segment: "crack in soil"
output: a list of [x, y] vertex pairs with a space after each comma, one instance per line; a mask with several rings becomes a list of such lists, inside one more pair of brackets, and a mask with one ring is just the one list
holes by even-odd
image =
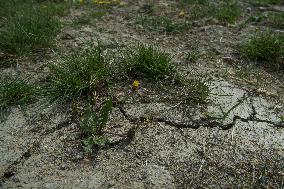
[[[267, 120], [259, 119], [255, 117], [257, 114], [254, 107], [252, 109], [253, 111], [248, 118], [244, 118], [240, 116], [236, 115], [234, 115], [233, 120], [231, 123], [225, 124], [220, 123], [220, 119], [221, 121], [224, 119], [216, 118], [212, 117], [202, 118], [199, 120], [191, 120], [191, 121], [187, 123], [179, 122], [172, 121], [165, 118], [157, 117], [152, 117], [150, 120], [153, 122], [163, 122], [168, 125], [175, 127], [179, 129], [188, 128], [197, 129], [201, 127], [209, 127], [213, 128], [214, 127], [218, 127], [222, 129], [223, 130], [228, 130], [235, 126], [237, 121], [239, 120], [244, 122], [255, 121], [253, 122], [265, 123], [273, 125], [275, 127], [284, 128], [284, 122], [277, 123]], [[127, 120], [133, 123], [145, 122], [143, 121], [148, 120], [150, 118], [141, 116], [136, 118], [129, 115], [122, 106], [118, 107], [120, 111]]]

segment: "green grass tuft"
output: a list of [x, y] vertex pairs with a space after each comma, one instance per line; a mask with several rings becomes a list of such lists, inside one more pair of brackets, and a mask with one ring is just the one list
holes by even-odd
[[47, 95], [51, 101], [61, 100], [66, 101], [88, 96], [95, 92], [102, 91], [106, 89], [107, 83], [108, 71], [106, 67], [105, 61], [102, 55], [102, 49], [98, 46], [88, 52], [86, 52], [79, 56], [78, 55], [74, 55], [70, 57], [58, 64], [50, 66], [51, 72], [51, 81], [47, 89]]
[[219, 20], [223, 22], [234, 23], [236, 20], [241, 14], [241, 10], [239, 5], [237, 5], [239, 4], [235, 2], [233, 3], [227, 3], [224, 5], [217, 11], [216, 16]]
[[139, 44], [136, 49], [129, 54], [126, 60], [125, 68], [128, 75], [136, 79], [143, 78], [149, 79], [152, 80], [157, 80], [161, 79], [172, 78], [175, 76], [176, 72], [175, 68], [171, 62], [171, 58], [170, 57], [167, 53], [163, 52], [161, 52], [156, 48], [152, 46], [148, 46], [141, 44]]
[[266, 31], [266, 32], [261, 33], [254, 36], [247, 42], [242, 44], [240, 50], [241, 54], [250, 59], [253, 60], [265, 62], [270, 64], [265, 64], [269, 67], [272, 67], [278, 69], [284, 69], [284, 35], [282, 34], [274, 33], [270, 31]]
[[37, 92], [37, 88], [33, 85], [29, 84], [24, 80], [18, 78], [6, 76], [2, 76], [0, 79], [0, 110], [4, 110], [10, 107], [10, 106], [21, 105], [28, 102], [33, 98], [34, 98]]

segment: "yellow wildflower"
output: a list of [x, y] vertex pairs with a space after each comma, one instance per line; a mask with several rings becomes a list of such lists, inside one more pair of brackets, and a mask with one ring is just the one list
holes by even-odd
[[184, 17], [185, 16], [185, 12], [184, 11], [180, 11], [179, 13], [179, 17]]
[[132, 84], [132, 88], [135, 90], [137, 90], [139, 88], [140, 82], [138, 80], [134, 80]]

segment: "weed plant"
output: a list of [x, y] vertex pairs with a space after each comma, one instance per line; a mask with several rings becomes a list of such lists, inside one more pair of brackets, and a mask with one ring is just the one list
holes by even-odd
[[104, 146], [107, 144], [108, 140], [107, 138], [103, 136], [103, 130], [105, 127], [109, 117], [112, 107], [112, 100], [108, 100], [103, 103], [102, 107], [98, 110], [91, 110], [91, 108], [85, 111], [85, 112], [81, 119], [80, 126], [82, 132], [84, 137], [83, 142], [83, 146], [84, 152], [88, 155], [92, 155], [97, 148]]
[[193, 78], [195, 79], [186, 80], [183, 82], [185, 87], [185, 92], [183, 97], [181, 97], [183, 100], [185, 104], [207, 104], [208, 102], [208, 98], [211, 92], [211, 91], [208, 84], [209, 80], [207, 81], [203, 79], [199, 78]]

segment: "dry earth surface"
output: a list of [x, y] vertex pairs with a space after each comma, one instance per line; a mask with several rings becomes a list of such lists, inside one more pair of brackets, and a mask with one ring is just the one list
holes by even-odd
[[[269, 26], [264, 24], [244, 23], [250, 15], [258, 11], [262, 14], [283, 11], [283, 5], [265, 7], [252, 5], [244, 1], [239, 1], [243, 12], [234, 24], [224, 24], [213, 18], [209, 21], [202, 19], [195, 21], [190, 28], [180, 32], [168, 33], [149, 29], [144, 25], [134, 23], [138, 14], [149, 15], [143, 11], [149, 1], [126, 1], [109, 7], [104, 15], [98, 18], [92, 17], [90, 13], [101, 10], [99, 6], [84, 5], [72, 7], [67, 15], [61, 18], [61, 22], [66, 23], [57, 37], [57, 48], [62, 53], [68, 55], [86, 48], [89, 42], [95, 43], [99, 42], [106, 47], [105, 53], [115, 52], [119, 46], [134, 45], [139, 42], [154, 45], [171, 55], [178, 71], [189, 77], [210, 78], [210, 101], [206, 106], [179, 103], [175, 101], [167, 101], [161, 98], [170, 95], [167, 91], [159, 91], [155, 83], [139, 80], [145, 95], [131, 94], [129, 99], [122, 104], [113, 107], [105, 132], [111, 143], [100, 149], [91, 157], [85, 156], [82, 148], [80, 131], [77, 123], [73, 121], [69, 111], [57, 106], [45, 106], [37, 102], [25, 106], [13, 107], [6, 120], [0, 123], [0, 188], [129, 188], [284, 188], [284, 126], [281, 117], [284, 113], [283, 72], [275, 72], [258, 65], [249, 70], [254, 63], [240, 57], [236, 52], [236, 46], [250, 37], [257, 30], [265, 31]], [[1, 68], [1, 73], [18, 74], [30, 77], [35, 81], [42, 81], [48, 74], [47, 62], [58, 62], [58, 51], [52, 49], [45, 58], [36, 55], [32, 63], [25, 59], [15, 66]], [[177, 22], [184, 19], [180, 13], [181, 9], [175, 7], [176, 1], [160, 0], [154, 2], [154, 16], [166, 16]], [[129, 80], [118, 84], [114, 87], [119, 97], [128, 93], [133, 80]], [[199, 52], [199, 58], [193, 63], [186, 59], [187, 53], [193, 49]], [[208, 114], [220, 117], [222, 112], [229, 112], [228, 116], [221, 122], [208, 118]], [[82, 20], [89, 17], [85, 22], [72, 24], [72, 19]], [[257, 80], [255, 76], [257, 72], [260, 76]], [[239, 76], [247, 72], [245, 77]], [[282, 28], [275, 29], [284, 32]], [[189, 14], [185, 9], [185, 16]]]

